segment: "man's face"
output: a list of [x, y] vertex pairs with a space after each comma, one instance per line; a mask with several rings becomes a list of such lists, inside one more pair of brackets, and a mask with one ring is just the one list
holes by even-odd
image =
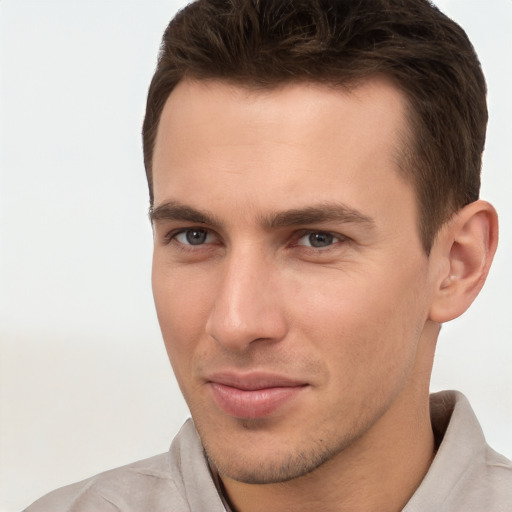
[[267, 91], [253, 91], [218, 81], [183, 82], [172, 92], [161, 117], [154, 157], [154, 245], [153, 287], [157, 313], [170, 360], [209, 458], [222, 475], [241, 481], [256, 483], [283, 481], [306, 473], [373, 433], [401, 420], [428, 381], [433, 329], [427, 329], [431, 284], [429, 260], [423, 251], [417, 227], [418, 212], [412, 187], [399, 175], [397, 159], [405, 133], [404, 102], [400, 92], [383, 79], [374, 79], [350, 92], [319, 85], [295, 84]]

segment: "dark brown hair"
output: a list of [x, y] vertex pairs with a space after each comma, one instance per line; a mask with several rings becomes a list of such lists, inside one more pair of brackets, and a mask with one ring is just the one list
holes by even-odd
[[251, 87], [273, 87], [291, 81], [307, 81], [348, 86], [381, 73], [390, 77], [408, 99], [410, 135], [400, 159], [400, 169], [416, 190], [420, 214], [420, 232], [427, 255], [439, 227], [456, 211], [479, 197], [481, 157], [484, 146], [487, 118], [485, 80], [476, 54], [464, 31], [427, 0], [198, 0], [180, 11], [167, 27], [163, 37], [156, 70], [149, 89], [143, 132], [144, 159], [152, 204], [152, 159], [157, 129], [165, 102], [177, 83], [185, 77], [197, 79], [219, 79]]

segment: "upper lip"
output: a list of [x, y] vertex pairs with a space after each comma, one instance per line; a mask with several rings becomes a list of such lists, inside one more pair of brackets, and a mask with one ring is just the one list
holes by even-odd
[[218, 372], [210, 375], [206, 378], [207, 382], [219, 384], [247, 391], [253, 391], [263, 389], [279, 387], [289, 387], [306, 386], [306, 382], [297, 380], [289, 377], [277, 374], [264, 372], [239, 373], [233, 372]]

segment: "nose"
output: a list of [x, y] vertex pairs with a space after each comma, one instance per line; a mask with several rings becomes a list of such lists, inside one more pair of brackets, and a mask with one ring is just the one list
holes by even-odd
[[255, 341], [277, 342], [284, 338], [287, 331], [287, 325], [283, 307], [280, 298], [279, 280], [277, 270], [273, 264], [260, 255], [247, 253], [239, 254], [232, 253], [224, 262], [223, 271], [219, 277], [218, 293], [212, 306], [206, 326], [206, 331], [214, 340], [225, 348], [234, 351], [243, 351], [249, 348]]

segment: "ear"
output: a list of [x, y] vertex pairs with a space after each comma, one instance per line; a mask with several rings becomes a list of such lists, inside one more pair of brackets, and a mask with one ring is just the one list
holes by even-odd
[[498, 238], [498, 220], [496, 211], [490, 204], [482, 200], [478, 200], [461, 209], [442, 227], [435, 240], [430, 256], [432, 266], [435, 270], [434, 295], [431, 306], [429, 318], [434, 321], [440, 323], [446, 322], [459, 316], [467, 310], [480, 291], [486, 279], [496, 250]]

